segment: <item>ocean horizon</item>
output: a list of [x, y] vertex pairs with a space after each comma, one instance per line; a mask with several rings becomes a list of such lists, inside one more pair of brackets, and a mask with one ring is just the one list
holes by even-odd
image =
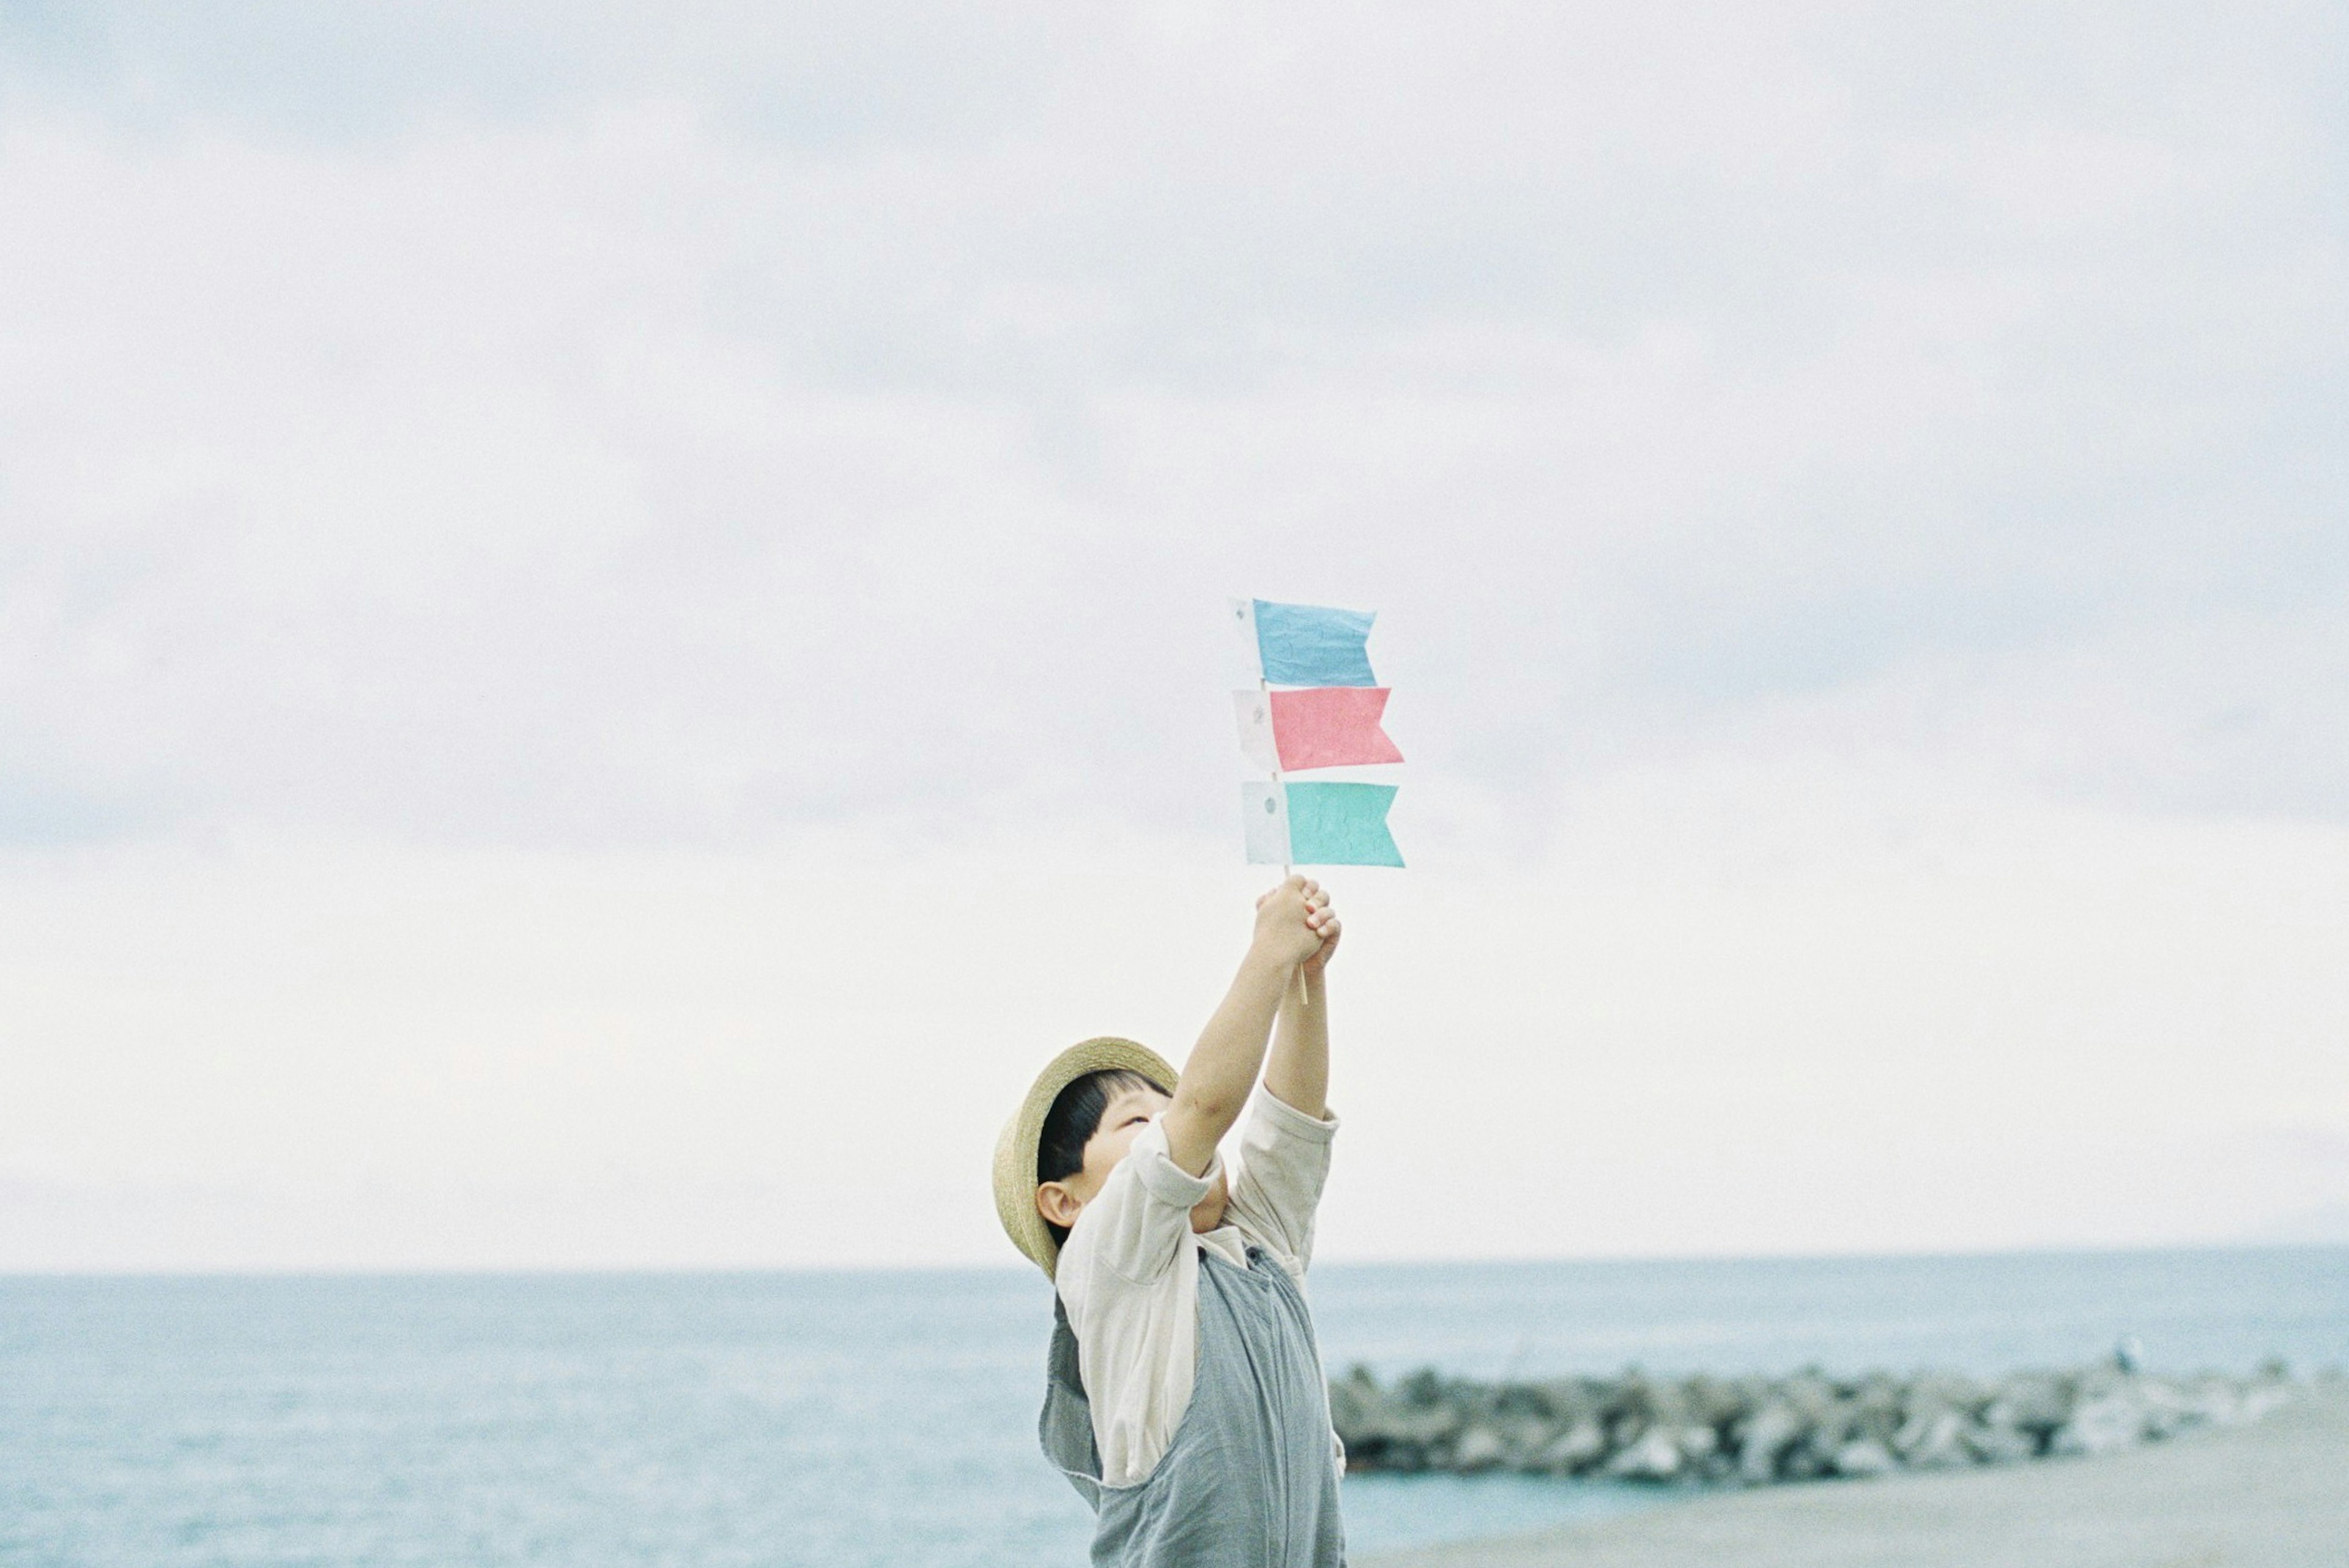
[[[986, 1568], [1084, 1561], [1087, 1512], [1035, 1449], [1050, 1287], [1030, 1270], [995, 1268], [702, 1272], [0, 1275], [0, 1563], [28, 1568], [564, 1564], [567, 1568], [735, 1564]], [[1323, 1264], [1310, 1280], [1325, 1365], [1394, 1376], [1423, 1366], [1470, 1377], [1573, 1374], [1954, 1369], [1982, 1373], [2092, 1362], [2129, 1339], [2149, 1369], [2245, 1371], [2277, 1357], [2303, 1371], [2349, 1363], [2349, 1246], [1869, 1257]], [[1683, 1493], [1536, 1478], [1372, 1475], [1346, 1481], [1349, 1537], [1357, 1552], [1460, 1539], [1674, 1501]]]

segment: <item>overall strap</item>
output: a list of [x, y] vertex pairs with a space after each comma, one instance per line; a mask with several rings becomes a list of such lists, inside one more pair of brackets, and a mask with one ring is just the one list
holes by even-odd
[[1046, 1398], [1039, 1421], [1039, 1439], [1047, 1457], [1060, 1469], [1090, 1508], [1099, 1508], [1101, 1467], [1087, 1397], [1081, 1377], [1078, 1343], [1067, 1317], [1065, 1307], [1055, 1293], [1055, 1323], [1048, 1354]]

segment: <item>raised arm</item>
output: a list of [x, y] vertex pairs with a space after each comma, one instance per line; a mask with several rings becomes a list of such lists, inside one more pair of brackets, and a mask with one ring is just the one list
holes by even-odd
[[1300, 963], [1322, 947], [1318, 927], [1327, 919], [1315, 883], [1294, 875], [1259, 900], [1251, 944], [1225, 998], [1206, 1026], [1182, 1071], [1172, 1106], [1164, 1119], [1171, 1159], [1194, 1176], [1206, 1174], [1219, 1143], [1237, 1120], [1262, 1068], [1272, 1026]]
[[1326, 896], [1316, 890], [1308, 899], [1319, 917], [1315, 926], [1321, 942], [1318, 949], [1300, 962], [1294, 979], [1285, 990], [1275, 1036], [1264, 1073], [1265, 1088], [1286, 1105], [1319, 1120], [1327, 1115], [1328, 1062], [1328, 1020], [1326, 1007], [1326, 966], [1339, 944], [1342, 928]]

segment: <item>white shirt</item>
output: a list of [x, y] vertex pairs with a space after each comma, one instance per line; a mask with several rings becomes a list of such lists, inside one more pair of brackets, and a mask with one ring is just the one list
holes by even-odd
[[1191, 1399], [1195, 1367], [1199, 1258], [1202, 1247], [1245, 1269], [1247, 1246], [1256, 1245], [1300, 1280], [1309, 1262], [1315, 1213], [1327, 1174], [1336, 1119], [1315, 1119], [1258, 1088], [1242, 1133], [1223, 1225], [1201, 1236], [1190, 1231], [1189, 1211], [1207, 1194], [1223, 1164], [1220, 1151], [1204, 1176], [1194, 1177], [1172, 1161], [1162, 1118], [1152, 1119], [1078, 1217], [1057, 1261], [1056, 1284], [1075, 1336], [1105, 1485], [1125, 1487], [1145, 1479], [1164, 1454]]

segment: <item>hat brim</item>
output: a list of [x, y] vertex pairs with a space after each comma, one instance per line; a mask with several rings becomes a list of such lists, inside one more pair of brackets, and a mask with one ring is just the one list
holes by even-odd
[[1020, 1107], [1002, 1130], [995, 1152], [993, 1183], [999, 1218], [1013, 1244], [1050, 1277], [1055, 1274], [1059, 1247], [1037, 1206], [1039, 1144], [1045, 1118], [1062, 1089], [1078, 1078], [1103, 1069], [1133, 1071], [1172, 1092], [1178, 1076], [1173, 1067], [1155, 1052], [1133, 1041], [1113, 1037], [1102, 1037], [1080, 1042], [1059, 1054], [1035, 1079]]

